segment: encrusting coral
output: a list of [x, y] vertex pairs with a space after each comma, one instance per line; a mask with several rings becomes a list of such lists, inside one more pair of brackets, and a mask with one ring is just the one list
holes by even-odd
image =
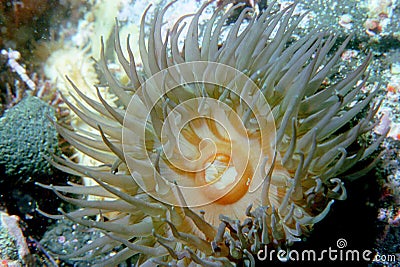
[[[376, 125], [374, 118], [380, 103], [373, 103], [377, 89], [363, 97], [358, 93], [366, 84], [368, 76], [365, 72], [371, 56], [361, 65], [342, 80], [328, 86], [323, 85], [323, 80], [334, 72], [334, 67], [349, 41], [350, 37], [334, 51], [336, 38], [319, 28], [296, 40], [291, 35], [303, 16], [293, 17], [295, 4], [277, 13], [273, 3], [259, 15], [253, 14], [251, 8], [244, 8], [234, 24], [230, 26], [223, 43], [220, 38], [226, 21], [240, 5], [234, 6], [224, 13], [220, 6], [199, 34], [199, 19], [208, 2], [191, 19], [182, 49], [177, 45], [188, 16], [183, 17], [162, 37], [163, 15], [173, 2], [156, 12], [150, 28], [148, 38], [144, 36], [146, 10], [141, 23], [139, 45], [143, 71], [139, 75], [129, 44], [127, 58], [122, 51], [117, 30], [115, 48], [120, 63], [132, 82], [127, 86], [121, 86], [108, 69], [103, 48], [98, 62], [110, 89], [118, 98], [121, 108], [112, 108], [98, 92], [98, 100], [90, 99], [71, 83], [83, 102], [64, 100], [77, 115], [92, 128], [97, 129], [97, 134], [56, 124], [59, 133], [75, 147], [103, 164], [97, 167], [83, 166], [55, 156], [52, 163], [60, 169], [75, 175], [92, 177], [99, 185], [91, 186], [43, 186], [53, 189], [59, 197], [83, 208], [60, 215], [48, 215], [57, 218], [66, 218], [78, 223], [103, 230], [105, 235], [68, 256], [77, 258], [92, 249], [94, 254], [110, 251], [121, 245], [125, 247], [102, 262], [103, 266], [113, 266], [139, 253], [138, 264], [222, 266], [229, 266], [245, 261], [254, 266], [255, 254], [265, 245], [288, 246], [310, 231], [313, 225], [325, 217], [335, 199], [343, 200], [347, 197], [343, 180], [352, 180], [366, 172], [374, 163], [357, 173], [350, 170], [356, 163], [365, 159], [378, 148], [388, 129], [374, 142], [366, 146], [358, 145], [357, 139]], [[89, 200], [67, 197], [63, 193], [107, 197], [107, 201]], [[363, 111], [364, 117], [356, 120]]]

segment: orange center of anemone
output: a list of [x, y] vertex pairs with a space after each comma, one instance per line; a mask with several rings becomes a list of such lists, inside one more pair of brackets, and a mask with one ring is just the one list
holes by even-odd
[[[242, 117], [247, 117], [247, 109], [238, 106], [237, 110], [225, 104], [209, 98], [193, 98], [181, 103], [164, 114], [161, 121], [153, 120], [157, 122], [145, 129], [158, 128], [153, 132], [149, 131], [144, 133], [145, 144], [139, 143], [143, 140], [134, 137], [134, 131], [126, 132], [124, 152], [130, 156], [127, 163], [133, 176], [144, 190], [159, 200], [174, 205], [181, 205], [204, 210], [212, 222], [219, 219], [214, 216], [216, 209], [226, 206], [225, 213], [238, 218], [237, 211], [247, 207], [249, 203], [259, 203], [260, 197], [254, 193], [260, 189], [265, 175], [264, 167], [270, 166], [273, 156], [272, 147], [273, 131], [261, 134], [270, 124], [270, 119], [267, 114], [261, 113], [264, 117], [253, 120], [251, 113], [246, 126]], [[150, 157], [145, 157], [138, 152], [145, 152]], [[266, 157], [269, 163], [261, 164]]]
[[230, 134], [225, 128], [229, 123], [233, 127], [234, 123], [226, 120], [224, 125], [214, 119], [206, 118], [197, 118], [190, 121], [181, 131], [182, 135], [179, 141], [181, 145], [187, 142], [191, 144], [192, 149], [186, 151], [193, 151], [187, 157], [193, 159], [197, 159], [201, 158], [200, 167], [195, 171], [194, 182], [198, 188], [200, 193], [212, 202], [224, 205], [233, 204], [245, 196], [249, 189], [254, 174], [252, 166], [248, 161], [248, 153], [242, 140], [236, 140], [240, 132], [233, 134], [231, 129]]

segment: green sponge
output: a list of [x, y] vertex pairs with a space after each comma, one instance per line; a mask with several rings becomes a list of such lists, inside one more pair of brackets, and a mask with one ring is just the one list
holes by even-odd
[[27, 96], [16, 105], [8, 110], [0, 120], [0, 164], [4, 165], [5, 171], [8, 176], [17, 176], [21, 179], [27, 180], [31, 177], [52, 174], [52, 169], [50, 163], [45, 159], [54, 154], [58, 154], [58, 144], [57, 133], [54, 126], [48, 118], [49, 117], [56, 120], [54, 107], [53, 108], [38, 98], [33, 96]]

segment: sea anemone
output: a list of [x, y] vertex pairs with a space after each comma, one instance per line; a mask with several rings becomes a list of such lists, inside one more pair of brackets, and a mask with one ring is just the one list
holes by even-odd
[[[264, 246], [289, 246], [311, 230], [312, 226], [326, 216], [335, 199], [346, 199], [345, 180], [352, 180], [369, 170], [374, 161], [365, 169], [351, 172], [351, 168], [375, 151], [388, 131], [368, 145], [360, 145], [357, 140], [376, 125], [374, 118], [380, 103], [373, 103], [377, 89], [364, 96], [359, 93], [366, 83], [368, 76], [365, 72], [371, 57], [341, 80], [326, 85], [325, 78], [334, 73], [334, 69], [351, 36], [335, 50], [336, 37], [318, 28], [298, 39], [292, 38], [294, 30], [304, 16], [293, 16], [295, 5], [278, 12], [273, 3], [260, 14], [253, 14], [251, 8], [244, 8], [234, 23], [225, 28], [226, 21], [242, 5], [237, 5], [224, 12], [224, 7], [218, 7], [203, 29], [199, 31], [199, 17], [209, 3], [205, 3], [191, 19], [186, 35], [182, 35], [185, 15], [162, 37], [163, 16], [173, 2], [163, 9], [156, 11], [147, 38], [145, 34], [145, 18], [149, 8], [144, 13], [141, 24], [139, 46], [143, 68], [138, 70], [128, 41], [127, 58], [122, 51], [117, 26], [115, 48], [120, 63], [131, 81], [128, 86], [121, 86], [108, 69], [103, 49], [98, 63], [109, 88], [118, 98], [119, 108], [111, 107], [98, 90], [98, 101], [88, 97], [70, 82], [83, 102], [64, 100], [85, 123], [97, 130], [97, 134], [55, 124], [60, 134], [79, 150], [104, 164], [96, 167], [82, 166], [64, 158], [54, 157], [52, 163], [60, 169], [74, 175], [91, 177], [98, 185], [45, 186], [53, 189], [59, 197], [82, 208], [53, 218], [67, 218], [75, 222], [103, 230], [105, 235], [67, 257], [79, 257], [90, 251], [94, 254], [109, 252], [118, 247], [101, 265], [114, 266], [138, 253], [138, 264], [228, 266], [245, 261], [254, 266], [254, 255]], [[65, 193], [106, 197], [107, 201], [68, 197]], [[183, 36], [184, 44], [181, 49], [178, 40]]]

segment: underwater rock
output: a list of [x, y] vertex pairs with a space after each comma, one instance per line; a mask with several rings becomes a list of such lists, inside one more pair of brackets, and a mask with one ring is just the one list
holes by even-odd
[[22, 266], [21, 264], [25, 258], [29, 255], [29, 251], [26, 243], [22, 233], [18, 225], [18, 216], [10, 216], [4, 212], [0, 212], [0, 266]]
[[27, 96], [20, 103], [6, 111], [4, 115], [0, 120], [0, 164], [4, 165], [5, 173], [10, 176], [18, 176], [22, 179], [26, 180], [33, 176], [50, 175], [52, 172], [51, 166], [45, 158], [58, 151], [58, 143], [57, 134], [51, 122], [48, 118], [49, 117], [55, 120], [55, 110], [37, 97]]

